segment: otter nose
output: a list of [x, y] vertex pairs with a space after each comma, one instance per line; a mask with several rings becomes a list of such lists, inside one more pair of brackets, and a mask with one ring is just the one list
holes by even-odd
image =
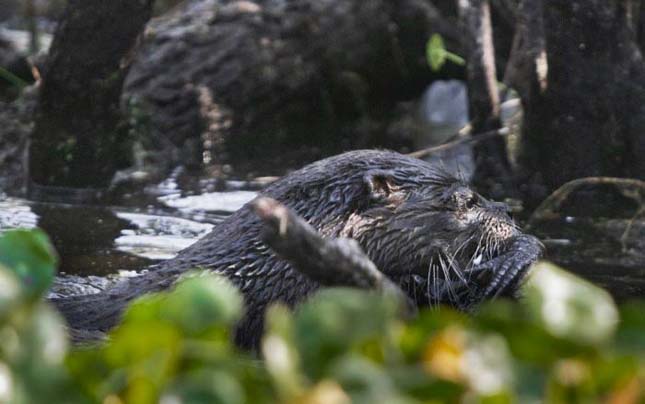
[[508, 216], [510, 216], [512, 212], [510, 207], [506, 204], [501, 202], [492, 202], [490, 207], [494, 210], [498, 211], [499, 213], [504, 214]]

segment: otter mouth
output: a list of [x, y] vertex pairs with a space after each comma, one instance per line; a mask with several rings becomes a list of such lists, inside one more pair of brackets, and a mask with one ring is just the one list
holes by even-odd
[[399, 278], [400, 285], [421, 306], [433, 306], [445, 304], [464, 310], [468, 310], [476, 304], [482, 301], [491, 292], [486, 291], [499, 270], [503, 270], [503, 257], [510, 253], [505, 242], [489, 244], [490, 248], [484, 249], [479, 245], [473, 246], [473, 252], [469, 253], [462, 251], [458, 255], [441, 254], [435, 255], [424, 268], [419, 268], [407, 275]]
[[[422, 274], [412, 273], [405, 277], [399, 278], [400, 285], [420, 306], [425, 305], [434, 306], [440, 304], [445, 304], [467, 311], [483, 301], [500, 296], [513, 296], [519, 287], [532, 263], [536, 261], [542, 255], [544, 247], [539, 240], [532, 236], [521, 233], [510, 239], [498, 244], [495, 249], [482, 251], [477, 250], [469, 256], [463, 256], [459, 267], [455, 268], [455, 265], [434, 267]], [[451, 263], [460, 262], [456, 258]]]

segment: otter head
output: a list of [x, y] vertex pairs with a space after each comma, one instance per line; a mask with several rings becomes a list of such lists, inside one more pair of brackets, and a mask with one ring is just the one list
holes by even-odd
[[346, 235], [357, 240], [379, 269], [408, 289], [413, 297], [431, 303], [461, 304], [465, 301], [473, 300], [478, 286], [476, 280], [471, 278], [472, 270], [481, 264], [498, 256], [520, 231], [509, 215], [506, 204], [490, 201], [475, 192], [463, 182], [444, 172], [437, 171], [426, 177], [420, 177], [412, 181], [386, 173], [368, 174], [365, 178], [366, 186], [372, 201], [370, 206], [351, 220], [351, 231]]

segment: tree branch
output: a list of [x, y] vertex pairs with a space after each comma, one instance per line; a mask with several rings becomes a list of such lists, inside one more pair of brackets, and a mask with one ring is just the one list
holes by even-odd
[[325, 286], [344, 286], [379, 291], [384, 294], [396, 296], [404, 304], [403, 313], [404, 317], [411, 317], [417, 314], [416, 306], [401, 289], [382, 273], [366, 255], [355, 240], [343, 238], [325, 239], [307, 223], [288, 208], [272, 198], [258, 198], [252, 204], [254, 211], [264, 223], [262, 238], [278, 255], [292, 263], [296, 270]]

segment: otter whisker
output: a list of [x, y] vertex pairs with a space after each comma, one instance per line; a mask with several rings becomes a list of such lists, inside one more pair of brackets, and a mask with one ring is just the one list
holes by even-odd
[[492, 233], [488, 233], [490, 234], [487, 234], [486, 246], [487, 252], [487, 259], [491, 259], [493, 256], [493, 251], [492, 247], [495, 241], [494, 237]]
[[[472, 267], [472, 264], [480, 248], [481, 240], [484, 235], [480, 235], [480, 238], [475, 248], [475, 253], [470, 256], [463, 269], [463, 271], [468, 277], [470, 276], [469, 272]], [[458, 247], [455, 253], [455, 257], [468, 245], [470, 245], [472, 241], [475, 237], [477, 235], [473, 233]]]
[[486, 234], [482, 233], [478, 241], [475, 252], [471, 258], [469, 265], [474, 262], [475, 257], [480, 256], [481, 256], [483, 261], [485, 258], [484, 254], [486, 254], [485, 247], [485, 240]]
[[439, 304], [439, 292], [438, 287], [439, 289], [437, 274], [438, 269], [434, 262], [434, 255], [430, 261], [429, 268], [429, 272], [428, 279], [432, 279], [432, 285], [428, 281], [426, 290], [429, 297], [435, 304]]
[[[476, 257], [481, 257], [483, 254], [483, 250], [482, 252], [483, 247], [482, 242], [484, 236], [483, 233], [480, 237], [476, 247], [475, 251], [471, 257], [470, 258], [466, 266], [467, 270], [468, 280], [472, 276], [472, 272], [471, 270], [473, 267], [474, 261]], [[474, 264], [477, 265], [479, 264]]]
[[437, 263], [433, 262], [432, 267], [432, 275], [433, 279], [432, 288], [432, 295], [436, 305], [441, 302], [443, 290], [441, 290], [445, 287], [441, 284], [441, 280], [439, 276], [439, 271], [441, 266], [441, 262]]
[[463, 249], [474, 239], [475, 235], [473, 234], [471, 234], [456, 248], [454, 253], [453, 254], [454, 257], [457, 257], [462, 250]]
[[[457, 295], [453, 287], [453, 283], [450, 278], [450, 267], [447, 266], [444, 260], [444, 255], [442, 252], [439, 256], [439, 259], [445, 282], [447, 289], [448, 295], [448, 299], [452, 302], [458, 302]], [[446, 260], [449, 258], [446, 256]]]
[[456, 258], [455, 260], [456, 254], [456, 252], [454, 255], [446, 254], [445, 255], [449, 265], [448, 270], [453, 269], [454, 272], [458, 279], [462, 281], [466, 286], [468, 286], [467, 281], [463, 276], [462, 271], [457, 265]]
[[[407, 287], [408, 295], [411, 294], [413, 294], [414, 301], [417, 301], [417, 296], [416, 279], [413, 278], [410, 272], [410, 276], [407, 278], [411, 280], [408, 282], [407, 283]], [[412, 290], [409, 289], [412, 288]]]
[[[445, 276], [445, 269], [443, 261], [441, 256], [439, 253], [438, 258], [438, 264], [435, 268], [435, 274], [434, 291], [436, 298], [437, 296], [437, 301], [439, 301], [439, 296], [440, 292], [443, 293], [443, 290], [439, 291], [439, 282], [437, 281], [438, 277], [438, 273], [440, 269], [444, 274], [444, 278]], [[446, 288], [442, 284], [442, 289]]]

